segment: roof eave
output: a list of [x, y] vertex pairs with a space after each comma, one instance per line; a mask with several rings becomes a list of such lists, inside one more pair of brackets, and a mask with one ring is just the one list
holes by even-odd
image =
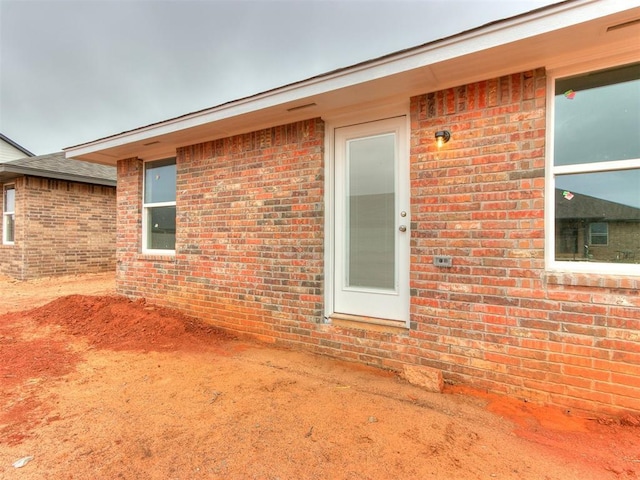
[[[637, 2], [630, 0], [577, 0], [550, 6], [430, 43], [272, 90], [217, 106], [65, 149], [66, 156], [112, 165], [121, 158], [120, 154], [135, 152], [135, 149], [121, 148], [135, 143], [140, 150], [155, 144], [159, 138], [182, 131], [195, 130], [205, 125], [219, 128], [208, 128], [209, 140], [236, 132], [226, 126], [236, 120], [246, 117], [246, 127], [253, 126], [275, 114], [272, 110], [276, 107], [287, 107], [305, 103], [307, 99], [322, 98], [340, 91], [374, 82], [382, 82], [392, 76], [408, 75], [408, 72], [420, 70], [428, 80], [440, 87], [448, 82], [456, 86], [456, 78], [449, 78], [445, 81], [437, 79], [432, 70], [432, 66], [457, 59], [464, 59], [483, 54], [502, 46], [544, 35], [607, 16], [639, 8]], [[306, 118], [325, 115], [327, 111], [320, 108], [302, 113]], [[290, 115], [291, 122], [301, 119], [300, 115]], [[274, 120], [280, 121], [282, 117], [272, 116]], [[530, 65], [534, 68], [547, 65]]]
[[27, 167], [6, 165], [0, 164], [0, 182], [5, 183], [12, 181], [19, 177], [26, 176], [45, 178], [97, 185], [114, 187], [118, 184], [116, 180], [64, 173], [31, 168]]

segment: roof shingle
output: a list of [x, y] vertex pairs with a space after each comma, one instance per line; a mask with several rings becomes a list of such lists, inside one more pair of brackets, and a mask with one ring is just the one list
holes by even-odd
[[86, 183], [116, 186], [116, 167], [103, 165], [72, 159], [66, 159], [63, 151], [55, 153], [31, 157], [27, 157], [0, 164], [0, 181], [5, 181], [22, 175], [26, 175], [82, 182]]

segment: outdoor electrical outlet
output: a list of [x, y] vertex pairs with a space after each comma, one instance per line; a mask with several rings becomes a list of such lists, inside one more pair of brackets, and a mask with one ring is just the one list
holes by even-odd
[[452, 257], [448, 256], [434, 256], [433, 264], [436, 266], [441, 267], [452, 267]]

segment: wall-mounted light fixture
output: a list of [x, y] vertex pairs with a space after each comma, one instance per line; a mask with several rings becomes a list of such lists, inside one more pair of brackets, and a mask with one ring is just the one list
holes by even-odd
[[436, 141], [437, 143], [437, 147], [440, 148], [446, 143], [450, 140], [451, 136], [450, 132], [447, 130], [440, 130], [442, 131], [437, 131], [435, 134]]

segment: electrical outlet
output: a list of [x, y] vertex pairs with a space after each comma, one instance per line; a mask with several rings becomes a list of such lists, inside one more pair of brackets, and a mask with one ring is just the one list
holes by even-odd
[[452, 267], [452, 257], [450, 256], [434, 256], [433, 263], [435, 266], [442, 267]]

